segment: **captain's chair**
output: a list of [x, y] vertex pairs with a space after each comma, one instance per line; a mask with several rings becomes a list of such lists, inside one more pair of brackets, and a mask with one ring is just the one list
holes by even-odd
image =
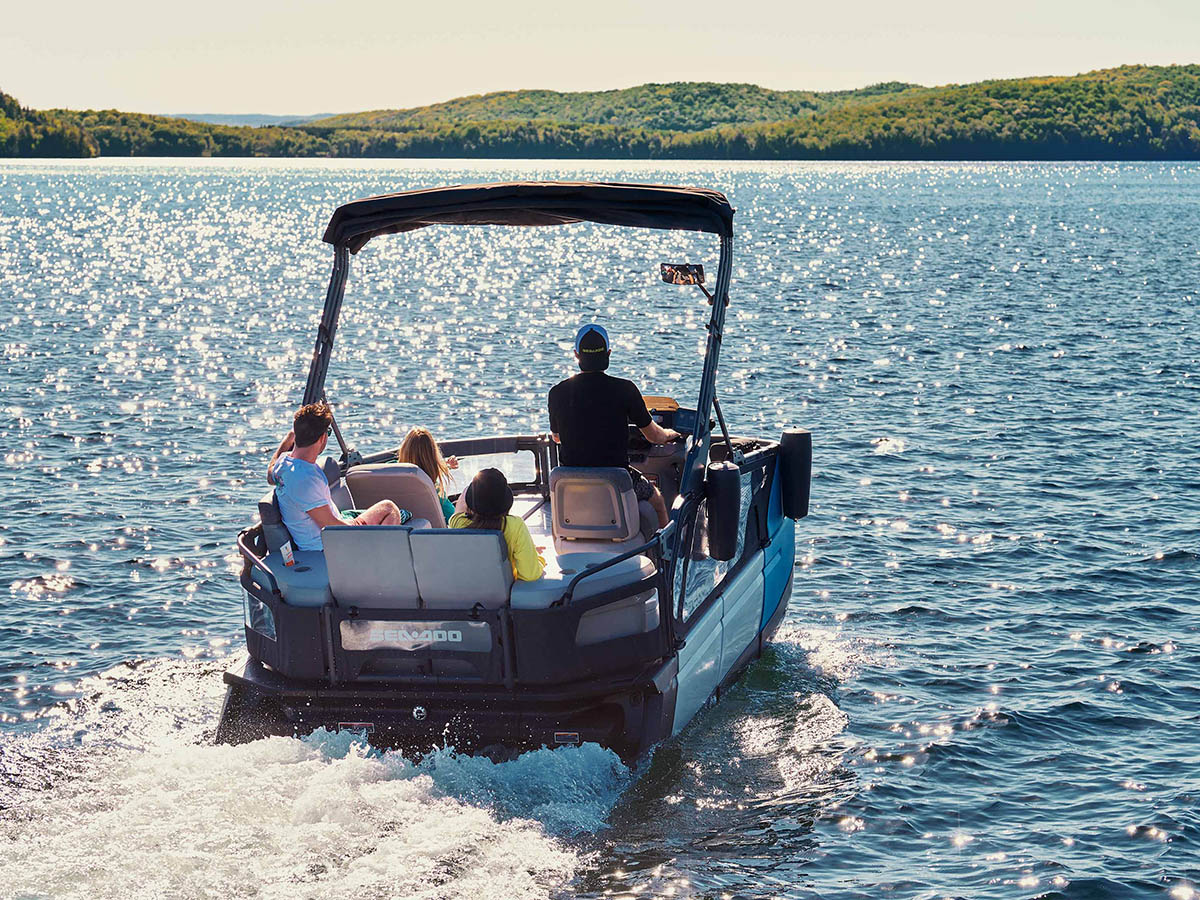
[[390, 463], [353, 466], [347, 472], [345, 478], [346, 484], [354, 498], [357, 508], [364, 509], [383, 499], [391, 499], [399, 508], [408, 510], [415, 519], [426, 519], [435, 528], [446, 528], [446, 520], [433, 483], [425, 472], [415, 465], [407, 463]]
[[556, 554], [583, 552], [623, 552], [645, 543], [657, 529], [657, 517], [650, 503], [637, 501], [629, 472], [625, 468], [593, 467], [557, 467], [550, 474], [553, 537]]

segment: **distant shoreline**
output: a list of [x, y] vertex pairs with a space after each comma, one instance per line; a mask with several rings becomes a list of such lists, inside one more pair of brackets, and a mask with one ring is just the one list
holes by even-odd
[[475, 163], [498, 162], [521, 163], [605, 164], [636, 163], [669, 164], [813, 163], [879, 165], [901, 164], [924, 165], [970, 165], [981, 164], [1012, 165], [1031, 164], [1098, 165], [1152, 163], [1170, 164], [1187, 163], [1200, 164], [1200, 156], [1173, 158], [1168, 157], [1078, 158], [1013, 158], [1009, 159], [957, 158], [752, 158], [696, 158], [677, 157], [665, 158], [599, 157], [445, 156], [347, 157], [325, 156], [161, 156], [142, 155], [136, 156], [46, 157], [42, 156], [0, 157], [0, 166], [11, 163], [85, 163], [110, 164], [114, 162], [165, 163], [189, 161], [225, 162], [229, 163], [268, 162], [417, 163]]
[[30, 110], [0, 93], [0, 157], [37, 158], [212, 157], [507, 160], [722, 161], [1052, 162], [1057, 161], [1139, 162], [1200, 160], [1200, 65], [1127, 66], [1067, 77], [1011, 79], [932, 88], [897, 82], [838, 92], [775, 91], [744, 84], [682, 83], [593, 92], [516, 91], [468, 97], [426, 107], [343, 114], [295, 124], [231, 125], [110, 110]]

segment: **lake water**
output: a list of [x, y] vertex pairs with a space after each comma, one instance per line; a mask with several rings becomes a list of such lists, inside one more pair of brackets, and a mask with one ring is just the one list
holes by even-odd
[[[279, 162], [105, 161], [0, 164], [0, 486], [0, 896], [11, 897], [952, 897], [1189, 898], [1200, 895], [1200, 302], [1200, 166]], [[341, 735], [213, 748], [223, 668], [242, 643], [234, 534], [251, 519], [267, 458], [299, 400], [332, 255], [319, 236], [334, 206], [350, 198], [414, 187], [519, 177], [704, 184], [725, 191], [737, 209], [737, 259], [719, 391], [736, 432], [774, 434], [792, 423], [812, 429], [816, 451], [812, 514], [799, 524], [795, 596], [773, 648], [729, 694], [634, 772], [596, 746], [543, 751], [500, 765], [439, 750], [420, 760], [365, 751]], [[656, 281], [659, 260], [715, 263], [715, 242], [701, 236], [579, 226], [551, 229], [434, 229], [375, 241], [354, 259], [328, 390], [351, 442], [371, 451], [393, 446], [411, 423], [429, 424], [440, 437], [544, 430], [544, 391], [570, 367], [569, 342], [581, 319], [603, 320], [616, 341], [614, 369], [635, 376], [645, 390], [694, 402], [706, 308], [700, 295]]]

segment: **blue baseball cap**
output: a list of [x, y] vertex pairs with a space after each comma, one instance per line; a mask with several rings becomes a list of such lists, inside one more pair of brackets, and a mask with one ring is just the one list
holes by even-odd
[[578, 357], [581, 370], [586, 372], [595, 371], [602, 371], [608, 367], [610, 350], [608, 333], [603, 326], [593, 323], [589, 323], [582, 326], [578, 331], [574, 343], [575, 351]]

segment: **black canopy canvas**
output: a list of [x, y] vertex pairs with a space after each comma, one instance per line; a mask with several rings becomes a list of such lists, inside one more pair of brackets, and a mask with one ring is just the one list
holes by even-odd
[[355, 254], [375, 235], [405, 232], [435, 224], [542, 226], [586, 221], [624, 226], [698, 231], [731, 236], [733, 209], [721, 192], [698, 188], [616, 183], [561, 182], [511, 182], [456, 186], [404, 192], [356, 200], [337, 208], [323, 236], [325, 242], [345, 246]]

